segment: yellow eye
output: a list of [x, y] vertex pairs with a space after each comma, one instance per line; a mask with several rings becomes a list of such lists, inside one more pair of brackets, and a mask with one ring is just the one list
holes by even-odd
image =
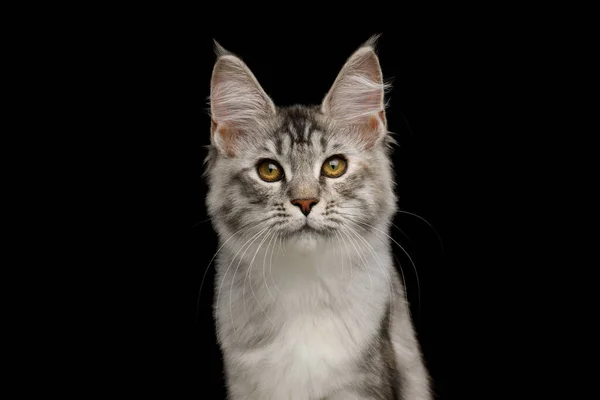
[[327, 159], [324, 163], [322, 167], [322, 174], [330, 178], [337, 178], [343, 175], [346, 171], [347, 167], [347, 162], [342, 156], [336, 155]]
[[272, 160], [262, 160], [257, 166], [257, 170], [259, 177], [263, 180], [267, 182], [274, 182], [278, 181], [282, 179], [284, 175], [282, 167], [276, 162]]

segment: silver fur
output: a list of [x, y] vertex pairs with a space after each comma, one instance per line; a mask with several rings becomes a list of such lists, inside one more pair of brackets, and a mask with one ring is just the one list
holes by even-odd
[[[350, 57], [320, 107], [276, 108], [242, 60], [219, 47], [211, 87], [211, 143], [206, 172], [209, 181], [208, 210], [221, 244], [217, 258], [216, 297], [214, 307], [219, 343], [223, 352], [229, 399], [313, 400], [380, 399], [426, 400], [431, 398], [428, 376], [415, 335], [401, 282], [392, 261], [389, 225], [396, 208], [393, 174], [389, 153], [392, 140], [387, 130], [384, 108], [384, 86], [373, 40], [369, 40]], [[269, 184], [258, 177], [256, 166], [260, 159], [275, 159], [286, 173], [283, 180]], [[338, 179], [320, 175], [321, 164], [329, 157], [338, 154], [347, 158], [348, 171]], [[307, 198], [320, 199], [307, 217], [290, 200]]]

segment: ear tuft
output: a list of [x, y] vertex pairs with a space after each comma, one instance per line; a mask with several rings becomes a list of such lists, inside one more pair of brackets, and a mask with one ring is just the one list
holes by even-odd
[[215, 55], [216, 53], [217, 58], [228, 55], [234, 55], [218, 43], [216, 39], [213, 39], [213, 44]]
[[376, 53], [377, 46], [377, 43], [380, 37], [381, 37], [381, 33], [377, 33], [379, 34], [375, 34], [368, 39], [361, 47], [369, 47], [373, 49]]

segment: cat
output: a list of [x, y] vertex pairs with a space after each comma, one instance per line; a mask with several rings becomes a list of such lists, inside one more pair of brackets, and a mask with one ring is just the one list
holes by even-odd
[[417, 340], [401, 281], [393, 263], [390, 239], [387, 232], [396, 208], [395, 186], [390, 156], [393, 139], [387, 129], [384, 98], [387, 89], [375, 50], [376, 36], [359, 47], [346, 62], [320, 106], [276, 107], [243, 60], [215, 43], [217, 57], [212, 74], [210, 99], [211, 135], [205, 173], [208, 184], [207, 209], [220, 243], [216, 261], [214, 314], [218, 341], [223, 354], [228, 399], [315, 400], [378, 399], [426, 400], [432, 398], [429, 375]]

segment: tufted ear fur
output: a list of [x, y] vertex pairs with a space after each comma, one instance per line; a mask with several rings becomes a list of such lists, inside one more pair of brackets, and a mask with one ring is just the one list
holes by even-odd
[[339, 73], [334, 83], [322, 103], [322, 112], [340, 124], [357, 128], [362, 140], [370, 147], [387, 132], [385, 112], [384, 96], [386, 88], [383, 80], [378, 58], [375, 52], [375, 44], [377, 37], [375, 36], [358, 49], [347, 61]]
[[241, 59], [227, 51], [215, 42], [215, 47], [217, 55], [217, 59], [213, 69], [211, 84], [210, 105], [212, 122], [211, 127], [211, 142], [220, 151], [230, 156], [234, 156], [236, 152], [236, 139], [243, 135], [246, 127], [260, 119], [274, 115], [276, 111], [272, 101], [262, 88], [251, 71]]

